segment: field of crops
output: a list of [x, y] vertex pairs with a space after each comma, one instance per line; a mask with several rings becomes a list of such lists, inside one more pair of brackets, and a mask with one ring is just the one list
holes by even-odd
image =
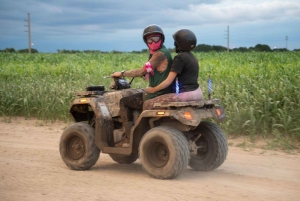
[[[227, 53], [196, 53], [200, 66], [199, 83], [207, 99], [207, 79], [210, 74], [213, 80], [213, 98], [221, 99], [227, 113], [227, 121], [221, 125], [227, 134], [232, 136], [245, 135], [252, 137], [259, 135], [266, 138], [283, 139], [287, 138], [293, 141], [300, 142], [300, 52], [256, 53]], [[0, 116], [13, 116], [36, 117], [43, 120], [70, 120], [68, 110], [75, 91], [83, 91], [87, 85], [102, 85], [109, 86], [111, 78], [103, 78], [115, 71], [127, 70], [141, 67], [147, 61], [148, 55], [135, 53], [102, 53], [86, 54], [82, 53], [74, 54], [26, 54], [0, 53]], [[148, 84], [141, 78], [135, 78], [132, 87], [137, 88], [144, 88]]]

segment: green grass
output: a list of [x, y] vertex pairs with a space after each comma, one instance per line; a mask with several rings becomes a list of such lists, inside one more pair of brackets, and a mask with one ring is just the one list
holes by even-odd
[[[213, 80], [213, 98], [221, 99], [227, 114], [227, 120], [221, 126], [228, 135], [235, 136], [247, 135], [254, 141], [257, 135], [264, 138], [295, 141], [300, 142], [300, 111], [299, 107], [300, 93], [300, 52], [264, 53], [252, 52], [254, 53], [196, 53], [200, 66], [199, 83], [207, 99], [207, 81], [209, 74]], [[0, 116], [14, 116], [35, 117], [41, 120], [60, 120], [67, 121], [71, 119], [68, 110], [75, 91], [83, 91], [87, 85], [102, 85], [109, 86], [111, 79], [105, 77], [116, 71], [134, 69], [142, 66], [148, 60], [148, 54], [125, 53], [121, 54], [107, 53], [83, 54], [26, 54], [0, 53]], [[132, 88], [143, 88], [148, 85], [142, 78], [135, 78]]]

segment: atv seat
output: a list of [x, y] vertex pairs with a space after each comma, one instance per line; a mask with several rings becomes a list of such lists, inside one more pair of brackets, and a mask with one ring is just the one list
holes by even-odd
[[153, 107], [154, 111], [155, 109], [168, 108], [186, 107], [190, 107], [188, 106], [194, 107], [198, 107], [198, 108], [206, 106], [207, 107], [219, 104], [220, 102], [220, 100], [218, 99], [215, 99], [211, 100], [202, 100], [198, 101], [180, 102], [164, 102], [154, 103]]

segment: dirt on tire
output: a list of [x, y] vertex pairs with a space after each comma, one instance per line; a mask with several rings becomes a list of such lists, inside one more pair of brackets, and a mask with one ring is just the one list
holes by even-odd
[[59, 151], [59, 143], [62, 133], [70, 123], [44, 123], [35, 119], [26, 120], [22, 117], [8, 119], [0, 116], [0, 196], [2, 201], [10, 201], [19, 200], [23, 201], [72, 200], [115, 201], [137, 200], [150, 201], [159, 199], [164, 201], [173, 200], [187, 201], [194, 200], [222, 200], [289, 201], [300, 201], [300, 153], [289, 154], [279, 151], [273, 151], [253, 148], [248, 150], [234, 146], [236, 140], [229, 139], [228, 155], [224, 163], [218, 168], [212, 171], [202, 172], [193, 170], [189, 167], [179, 176], [171, 180], [160, 180], [152, 178], [143, 170], [139, 159], [131, 164], [119, 164], [111, 159], [108, 154], [102, 154], [96, 164], [88, 171], [77, 171], [69, 169], [61, 159]]

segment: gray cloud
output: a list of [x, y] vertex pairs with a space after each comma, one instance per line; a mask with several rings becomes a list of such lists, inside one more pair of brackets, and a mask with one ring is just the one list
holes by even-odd
[[[203, 1], [191, 0], [181, 1], [167, 0], [145, 1], [89, 0], [84, 1], [76, 0], [70, 1], [50, 0], [34, 0], [18, 1], [0, 0], [0, 38], [0, 42], [6, 38], [20, 37], [24, 35], [27, 13], [31, 13], [32, 32], [34, 37], [40, 41], [52, 39], [77, 42], [81, 40], [91, 41], [104, 39], [111, 42], [121, 40], [126, 36], [126, 40], [131, 41], [140, 36], [144, 27], [153, 23], [161, 25], [166, 33], [170, 36], [176, 29], [184, 27], [190, 27], [202, 35], [207, 33], [198, 27], [206, 27], [212, 31], [221, 26], [223, 30], [226, 25], [241, 27], [246, 30], [245, 24], [251, 24], [255, 23], [260, 24], [278, 22], [288, 22], [291, 20], [299, 24], [300, 20], [300, 2], [295, 0], [284, 1], [256, 0], [248, 1], [226, 0], [207, 0]], [[293, 31], [299, 33], [299, 29], [295, 26]]]

